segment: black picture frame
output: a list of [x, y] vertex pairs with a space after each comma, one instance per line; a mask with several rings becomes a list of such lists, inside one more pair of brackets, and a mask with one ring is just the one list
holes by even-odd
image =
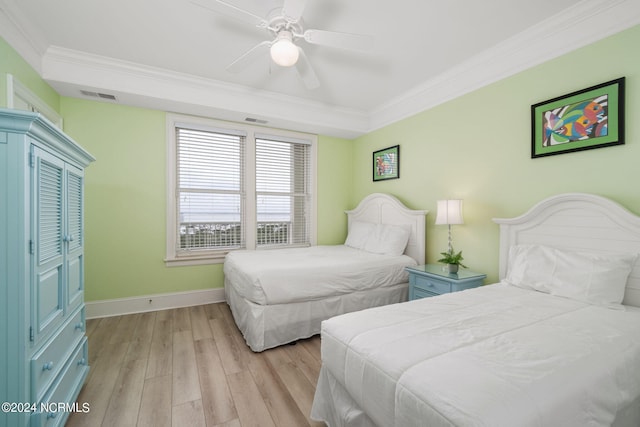
[[389, 147], [373, 152], [373, 165], [372, 163], [373, 182], [378, 181], [394, 179], [398, 179], [400, 176], [400, 146], [398, 145]]
[[586, 88], [535, 104], [531, 106], [531, 123], [532, 127], [531, 158], [535, 158], [624, 144], [624, 98], [625, 76], [617, 79]]

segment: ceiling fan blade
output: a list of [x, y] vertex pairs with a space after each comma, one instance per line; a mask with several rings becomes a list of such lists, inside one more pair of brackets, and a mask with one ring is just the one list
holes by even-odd
[[373, 40], [370, 36], [321, 30], [309, 29], [304, 32], [303, 37], [308, 43], [327, 46], [344, 49], [366, 51], [371, 49], [373, 44]]
[[246, 52], [228, 66], [226, 68], [228, 72], [234, 73], [238, 73], [256, 60], [262, 55], [266, 56], [272, 42], [270, 41], [263, 41]]
[[206, 9], [219, 13], [260, 28], [265, 28], [268, 26], [268, 22], [263, 18], [243, 9], [239, 8], [236, 6], [223, 0], [191, 0], [191, 3]]
[[299, 58], [296, 64], [296, 69], [301, 78], [308, 89], [315, 89], [320, 86], [320, 82], [302, 48], [298, 47], [299, 53]]
[[294, 23], [299, 21], [305, 8], [307, 0], [284, 0], [283, 8], [282, 13], [286, 21]]

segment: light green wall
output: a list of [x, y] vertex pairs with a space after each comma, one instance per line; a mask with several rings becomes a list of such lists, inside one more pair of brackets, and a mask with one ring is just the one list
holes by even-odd
[[0, 37], [0, 107], [7, 107], [7, 94], [6, 75], [11, 74], [21, 82], [25, 86], [56, 111], [59, 112], [59, 103], [60, 97], [38, 74], [4, 39]]
[[[342, 243], [346, 233], [346, 218], [343, 211], [355, 207], [360, 199], [372, 192], [387, 192], [395, 195], [412, 208], [430, 210], [427, 222], [427, 260], [432, 263], [446, 246], [446, 227], [434, 225], [436, 200], [446, 198], [464, 198], [466, 225], [454, 226], [454, 245], [463, 252], [470, 268], [489, 273], [488, 282], [497, 280], [498, 228], [490, 218], [519, 215], [542, 198], [562, 192], [577, 191], [591, 192], [612, 198], [636, 213], [640, 213], [640, 195], [635, 188], [640, 179], [640, 123], [633, 119], [640, 114], [640, 59], [634, 54], [640, 41], [640, 30], [638, 26], [402, 121], [353, 141], [319, 137], [318, 204], [318, 243], [323, 244]], [[223, 286], [222, 266], [165, 267], [165, 116], [163, 112], [84, 100], [59, 97], [13, 49], [0, 38], [0, 105], [6, 102], [5, 74], [10, 72], [63, 116], [67, 132], [98, 159], [87, 169], [86, 224], [86, 297], [88, 301], [209, 288]], [[534, 103], [615, 78], [626, 75], [626, 145], [530, 160], [530, 105]], [[371, 152], [395, 144], [401, 145], [401, 179], [371, 183]]]
[[[223, 286], [222, 264], [200, 266], [166, 267], [163, 260], [165, 255], [166, 179], [166, 145], [165, 112], [63, 97], [60, 103], [66, 132], [98, 159], [86, 171], [86, 275], [86, 300], [91, 301], [163, 293], [178, 292]], [[319, 162], [318, 199], [318, 235], [320, 244], [334, 244], [343, 241], [346, 227], [343, 210], [349, 207], [351, 144], [344, 140], [320, 137], [318, 147]]]
[[351, 169], [352, 161], [352, 143], [343, 139], [320, 136], [318, 146], [318, 234], [318, 244], [325, 245], [340, 244], [344, 242], [347, 231], [347, 218], [344, 211], [355, 207], [350, 204], [352, 177]]
[[[463, 251], [465, 262], [471, 269], [488, 273], [488, 283], [497, 281], [498, 261], [498, 227], [490, 220], [495, 217], [510, 217], [520, 215], [541, 199], [561, 192], [590, 192], [611, 198], [640, 215], [640, 165], [640, 101], [640, 56], [635, 54], [640, 43], [640, 25], [631, 29], [543, 64], [355, 140], [354, 150], [352, 203], [375, 191], [389, 192], [397, 196], [411, 207], [430, 210], [427, 221], [427, 260], [432, 263], [447, 246], [447, 227], [434, 225], [437, 199], [464, 198], [465, 225], [453, 226], [454, 248]], [[530, 159], [530, 106], [535, 103], [617, 78], [626, 75], [626, 145], [598, 149], [534, 159]], [[401, 179], [372, 183], [371, 178], [371, 151], [397, 144], [401, 147]]]
[[201, 289], [222, 286], [222, 274], [221, 265], [165, 268], [165, 218], [166, 214], [165, 159], [166, 145], [164, 112], [62, 97], [61, 102], [62, 113], [65, 120], [65, 130], [98, 160], [86, 170], [85, 187], [85, 230], [86, 234], [85, 261], [86, 300], [90, 301], [153, 294]]

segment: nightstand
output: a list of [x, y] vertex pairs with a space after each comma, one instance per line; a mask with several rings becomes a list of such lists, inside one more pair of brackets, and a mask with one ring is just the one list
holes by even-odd
[[487, 275], [460, 268], [459, 273], [450, 273], [446, 270], [447, 266], [442, 264], [428, 264], [414, 267], [407, 267], [406, 270], [409, 274], [409, 300], [435, 296], [448, 293], [474, 288], [482, 285], [483, 280]]

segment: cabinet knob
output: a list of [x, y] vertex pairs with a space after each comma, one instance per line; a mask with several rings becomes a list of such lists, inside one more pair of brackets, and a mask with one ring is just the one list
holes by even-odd
[[75, 327], [76, 330], [80, 329], [81, 331], [84, 327], [84, 322], [80, 322], [76, 324]]
[[81, 358], [83, 359], [78, 360], [77, 364], [78, 366], [82, 366], [86, 364], [86, 362], [85, 358]]
[[44, 364], [42, 369], [43, 371], [52, 370], [53, 368], [53, 362], [51, 361]]
[[56, 418], [57, 414], [55, 412], [51, 412], [47, 414], [46, 418], [48, 419], [52, 419]]

